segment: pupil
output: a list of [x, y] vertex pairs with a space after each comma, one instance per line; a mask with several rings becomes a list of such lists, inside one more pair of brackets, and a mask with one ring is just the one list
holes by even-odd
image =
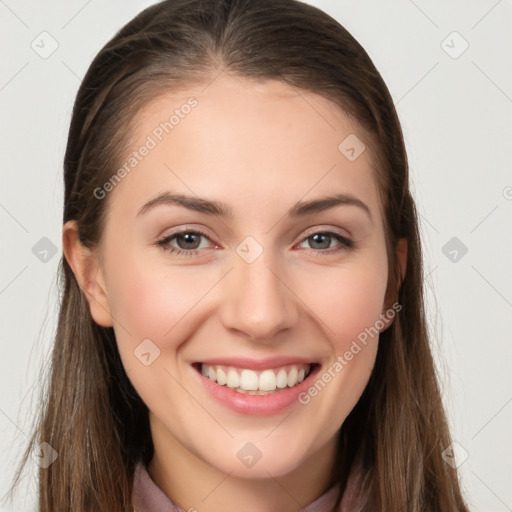
[[196, 234], [190, 233], [185, 233], [187, 234], [182, 234], [177, 237], [178, 245], [180, 246], [182, 245], [178, 242], [181, 240], [185, 240], [185, 244], [184, 244], [186, 249], [194, 249], [198, 247], [199, 245], [198, 241], [200, 237]]
[[330, 242], [330, 236], [322, 234], [316, 234], [311, 237], [310, 237], [313, 241], [314, 245], [315, 243], [320, 245], [320, 247], [315, 247], [313, 248], [325, 249], [329, 248]]

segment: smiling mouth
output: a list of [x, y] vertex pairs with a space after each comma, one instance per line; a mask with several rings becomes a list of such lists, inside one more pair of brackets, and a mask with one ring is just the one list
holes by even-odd
[[202, 363], [194, 363], [194, 368], [206, 378], [220, 386], [224, 386], [242, 394], [255, 395], [268, 395], [277, 393], [296, 386], [302, 382], [309, 376], [313, 369], [318, 364], [294, 364], [282, 366], [275, 368], [258, 371], [230, 366], [220, 365], [209, 365]]

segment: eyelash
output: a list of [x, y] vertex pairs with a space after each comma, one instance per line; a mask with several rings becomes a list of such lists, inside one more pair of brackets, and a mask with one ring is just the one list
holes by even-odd
[[[183, 256], [187, 257], [196, 255], [199, 249], [186, 250], [177, 248], [169, 245], [170, 241], [180, 235], [189, 234], [199, 235], [206, 238], [211, 241], [208, 235], [204, 232], [198, 229], [194, 230], [188, 230], [177, 232], [162, 238], [155, 243], [164, 250], [177, 256]], [[354, 248], [354, 242], [338, 233], [330, 231], [317, 231], [304, 238], [300, 243], [303, 243], [313, 236], [320, 234], [330, 236], [337, 240], [340, 244], [338, 247], [325, 249], [309, 249], [319, 255], [330, 255], [342, 251], [346, 251]]]

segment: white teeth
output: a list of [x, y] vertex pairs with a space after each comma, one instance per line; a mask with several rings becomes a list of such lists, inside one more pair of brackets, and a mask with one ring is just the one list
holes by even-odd
[[276, 378], [275, 373], [271, 370], [265, 370], [260, 374], [259, 381], [259, 390], [266, 391], [272, 391], [276, 389]]
[[288, 376], [285, 370], [281, 369], [277, 374], [276, 383], [277, 388], [283, 389], [283, 388], [287, 387], [288, 383]]
[[201, 371], [202, 375], [214, 382], [222, 386], [226, 386], [242, 393], [254, 395], [264, 395], [281, 390], [287, 387], [292, 387], [303, 381], [308, 374], [310, 369], [310, 365], [290, 365], [276, 369], [269, 369], [258, 372], [248, 369], [240, 369], [218, 365], [209, 366], [205, 364], [201, 364]]
[[225, 372], [222, 369], [218, 369], [217, 372], [217, 383], [220, 385], [225, 385], [227, 381], [227, 376]]
[[288, 374], [288, 386], [291, 387], [297, 384], [298, 371], [297, 369], [294, 365], [290, 370]]
[[240, 379], [239, 375], [237, 371], [233, 369], [229, 369], [227, 375], [227, 386], [231, 388], [238, 388], [240, 384]]
[[252, 370], [245, 369], [241, 372], [239, 388], [240, 387], [245, 390], [257, 390], [259, 384], [258, 375]]

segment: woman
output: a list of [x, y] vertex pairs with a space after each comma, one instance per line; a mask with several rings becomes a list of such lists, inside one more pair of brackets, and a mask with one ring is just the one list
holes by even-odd
[[63, 294], [48, 391], [29, 449], [51, 446], [56, 456], [39, 470], [40, 511], [264, 510], [467, 511], [455, 471], [441, 457], [451, 442], [435, 373], [424, 317], [421, 250], [414, 202], [409, 191], [407, 159], [399, 121], [389, 92], [366, 52], [340, 24], [314, 7], [292, 0], [168, 0], [148, 8], [126, 25], [99, 53], [88, 70], [76, 98], [66, 151], [62, 275]]

